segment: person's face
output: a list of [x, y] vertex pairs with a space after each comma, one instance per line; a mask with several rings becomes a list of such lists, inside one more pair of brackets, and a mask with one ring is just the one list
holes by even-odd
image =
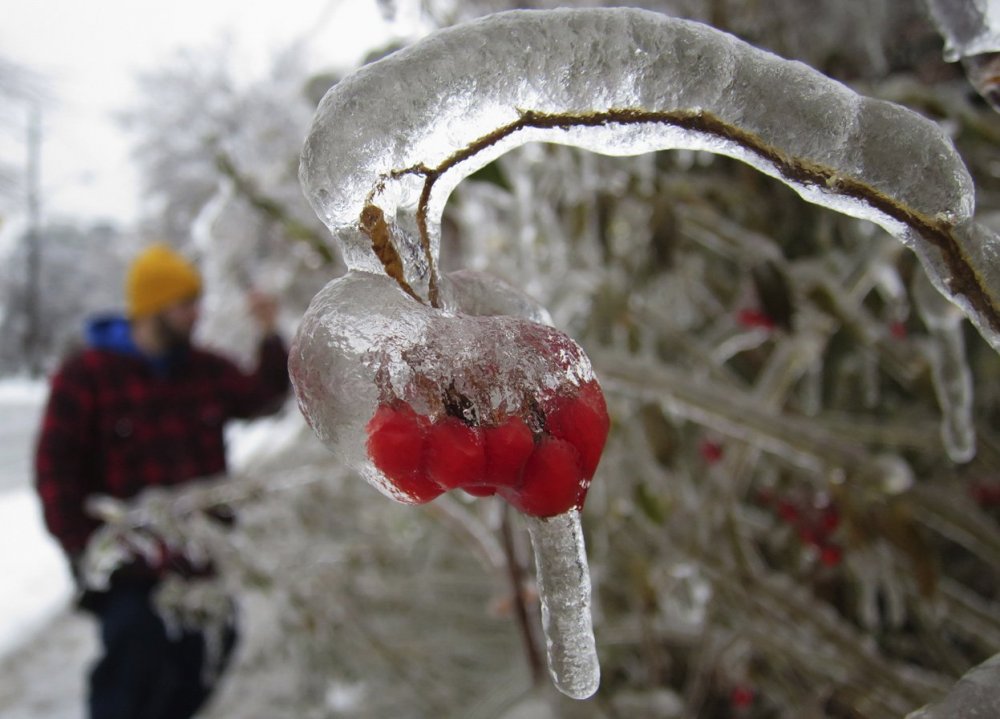
[[158, 315], [158, 329], [166, 348], [175, 349], [189, 345], [196, 324], [199, 316], [199, 297], [194, 297], [169, 306]]

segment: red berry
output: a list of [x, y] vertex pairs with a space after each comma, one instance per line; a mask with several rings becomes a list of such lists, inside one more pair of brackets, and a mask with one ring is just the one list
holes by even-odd
[[719, 443], [708, 440], [703, 440], [699, 447], [699, 451], [704, 461], [709, 464], [714, 464], [718, 462], [722, 459], [724, 452], [723, 448]]
[[738, 322], [742, 325], [749, 328], [759, 328], [767, 330], [773, 330], [776, 326], [775, 321], [767, 314], [759, 310], [746, 308], [740, 311], [737, 316]]
[[978, 481], [971, 485], [969, 492], [972, 498], [982, 507], [991, 507], [1000, 503], [1000, 484], [990, 482], [983, 480]]
[[524, 467], [521, 486], [514, 489], [503, 487], [499, 490], [502, 496], [516, 508], [526, 514], [539, 517], [553, 516], [582, 506], [589, 484], [582, 474], [580, 456], [574, 446], [566, 441], [552, 437], [545, 436], [535, 448]]
[[415, 503], [425, 503], [440, 495], [443, 490], [428, 479], [423, 465], [427, 419], [417, 414], [406, 402], [396, 401], [391, 403], [380, 405], [366, 426], [368, 455], [375, 467], [380, 471], [405, 495]]
[[834, 532], [838, 527], [841, 520], [839, 511], [835, 506], [831, 505], [823, 508], [820, 522], [822, 530], [827, 534]]
[[827, 567], [834, 567], [840, 564], [843, 558], [843, 551], [839, 546], [830, 544], [822, 547], [820, 551], [819, 559], [822, 564]]
[[490, 485], [515, 487], [520, 481], [521, 473], [534, 448], [534, 438], [531, 430], [520, 417], [512, 416], [497, 426], [484, 428], [486, 462], [485, 483]]
[[737, 685], [731, 690], [730, 697], [731, 704], [734, 708], [741, 709], [745, 709], [753, 703], [755, 697], [755, 693], [753, 689], [744, 685]]
[[786, 499], [780, 499], [777, 503], [776, 510], [779, 517], [786, 522], [791, 523], [795, 523], [800, 519], [801, 513], [797, 504], [790, 500]]
[[446, 489], [482, 484], [486, 465], [484, 440], [481, 428], [471, 428], [455, 417], [447, 416], [433, 425], [428, 431], [426, 460], [427, 474], [430, 479]]
[[610, 424], [602, 391], [596, 381], [591, 381], [580, 386], [579, 390], [575, 396], [559, 396], [554, 399], [545, 417], [547, 431], [555, 438], [569, 442], [579, 452], [583, 476], [588, 480], [592, 478], [600, 459], [607, 436]]

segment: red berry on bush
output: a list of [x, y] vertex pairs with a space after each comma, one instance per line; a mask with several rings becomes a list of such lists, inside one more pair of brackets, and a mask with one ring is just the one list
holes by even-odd
[[456, 417], [447, 416], [430, 426], [427, 436], [426, 462], [427, 476], [443, 488], [449, 489], [482, 484], [486, 465], [485, 446], [482, 429], [469, 427]]
[[781, 499], [777, 502], [776, 511], [779, 517], [786, 522], [791, 523], [797, 523], [801, 516], [801, 511], [797, 503], [787, 499]]
[[405, 495], [415, 503], [425, 503], [437, 497], [443, 490], [428, 479], [424, 467], [424, 456], [427, 427], [427, 420], [415, 412], [409, 404], [400, 401], [380, 405], [366, 426], [368, 455], [375, 467], [380, 471]]
[[820, 521], [822, 530], [827, 534], [833, 533], [839, 527], [841, 519], [838, 509], [834, 505], [830, 505], [822, 509]]
[[710, 465], [718, 463], [724, 457], [724, 452], [723, 448], [719, 443], [709, 440], [703, 440], [699, 446], [699, 452], [703, 460]]
[[554, 437], [544, 436], [531, 454], [524, 468], [521, 485], [516, 489], [500, 488], [501, 495], [516, 508], [526, 514], [539, 517], [553, 516], [582, 506], [589, 484], [589, 479], [585, 479], [582, 473], [580, 454], [571, 443]]
[[749, 328], [758, 328], [768, 330], [774, 330], [776, 326], [774, 319], [763, 311], [748, 308], [739, 311], [737, 317], [737, 321], [742, 325]]
[[546, 431], [554, 437], [570, 443], [579, 452], [583, 476], [588, 480], [592, 478], [600, 459], [610, 425], [603, 393], [596, 381], [590, 381], [580, 386], [578, 393], [574, 395], [555, 397], [545, 415]]
[[819, 556], [820, 562], [827, 567], [835, 567], [839, 565], [843, 558], [843, 550], [837, 545], [831, 544], [821, 547]]
[[753, 704], [755, 697], [755, 692], [752, 688], [745, 685], [738, 685], [733, 687], [730, 693], [730, 702], [733, 707], [737, 709], [745, 709]]

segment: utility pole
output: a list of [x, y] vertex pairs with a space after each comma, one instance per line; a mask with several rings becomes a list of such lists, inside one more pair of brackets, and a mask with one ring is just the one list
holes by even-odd
[[40, 223], [40, 175], [42, 132], [42, 114], [40, 106], [36, 101], [30, 104], [27, 133], [27, 214], [28, 224], [26, 238], [27, 242], [25, 308], [26, 324], [24, 336], [24, 351], [30, 376], [36, 377], [40, 375], [42, 370], [41, 362], [40, 253], [41, 234]]

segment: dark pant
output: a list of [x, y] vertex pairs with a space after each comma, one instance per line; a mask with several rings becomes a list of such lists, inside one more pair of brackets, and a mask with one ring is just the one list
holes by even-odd
[[[215, 681], [205, 678], [206, 644], [203, 633], [189, 630], [171, 634], [151, 603], [152, 586], [125, 584], [114, 588], [102, 597], [98, 606], [94, 607], [100, 626], [103, 654], [90, 674], [89, 719], [187, 719], [193, 717], [211, 693]], [[228, 627], [223, 637], [220, 673], [228, 663], [236, 637], [235, 628]]]

